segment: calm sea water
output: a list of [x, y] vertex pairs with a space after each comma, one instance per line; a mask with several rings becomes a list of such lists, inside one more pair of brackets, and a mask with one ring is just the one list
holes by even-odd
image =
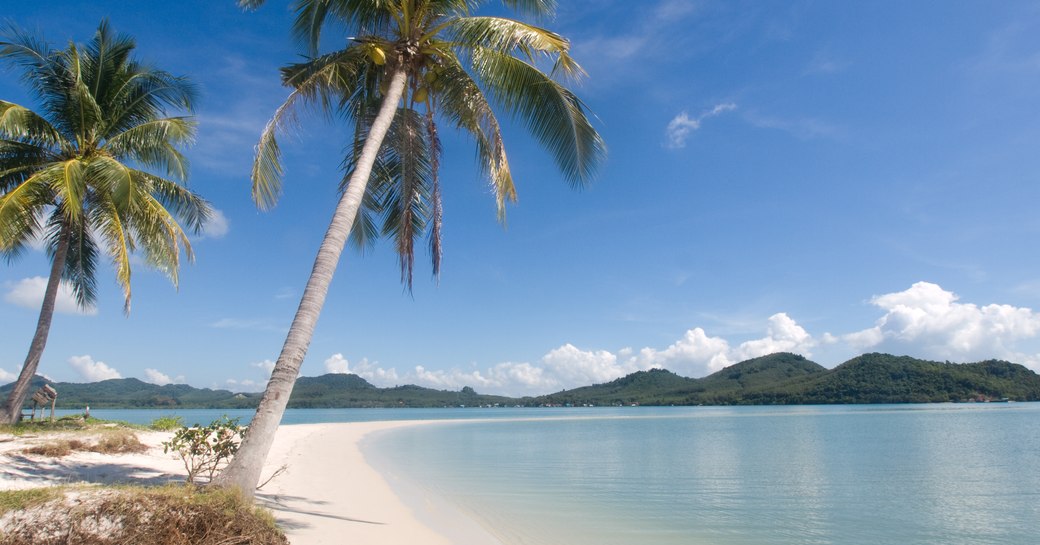
[[1040, 542], [1040, 403], [982, 405], [904, 405], [870, 406], [599, 409], [569, 413], [577, 418], [457, 423], [407, 429], [374, 438], [369, 456], [376, 456], [428, 491], [460, 506], [508, 544], [629, 545], [711, 544], [715, 545], [866, 544], [996, 544], [1021, 545]]
[[[372, 437], [364, 446], [370, 461], [468, 513], [508, 545], [808, 545], [823, 544], [846, 545], [1020, 545], [1040, 543], [1040, 403], [842, 406], [547, 409], [354, 409], [288, 410], [282, 424], [415, 419], [450, 419], [458, 422], [397, 430]], [[159, 416], [178, 414], [187, 423], [206, 423], [226, 413], [247, 423], [253, 411], [95, 411], [97, 417], [147, 424]]]

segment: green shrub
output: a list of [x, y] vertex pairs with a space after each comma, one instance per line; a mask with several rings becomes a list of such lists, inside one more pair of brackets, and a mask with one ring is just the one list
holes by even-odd
[[180, 416], [162, 416], [155, 419], [148, 425], [150, 429], [158, 431], [171, 431], [185, 426], [183, 420]]
[[237, 452], [240, 443], [247, 429], [238, 425], [239, 418], [231, 419], [225, 416], [204, 427], [197, 424], [192, 427], [184, 427], [177, 431], [171, 440], [163, 443], [164, 452], [175, 451], [181, 458], [187, 471], [187, 483], [193, 483], [200, 474], [211, 480], [218, 470], [224, 467]]

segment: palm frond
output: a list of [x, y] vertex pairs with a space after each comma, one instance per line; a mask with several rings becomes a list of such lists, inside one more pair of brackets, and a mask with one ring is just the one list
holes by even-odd
[[108, 200], [98, 202], [91, 210], [91, 225], [104, 244], [105, 250], [110, 257], [116, 272], [116, 278], [124, 293], [124, 313], [129, 315], [131, 298], [131, 257], [134, 247], [125, 220], [113, 202]]
[[[71, 286], [78, 305], [83, 309], [93, 305], [97, 298], [97, 283], [96, 270], [99, 254], [99, 250], [94, 240], [89, 224], [84, 216], [77, 224], [67, 226], [69, 242], [62, 278]], [[66, 223], [60, 215], [54, 214], [51, 219], [49, 230], [52, 234], [52, 239], [47, 247], [52, 251], [57, 247], [58, 239], [62, 234], [62, 228]]]
[[498, 104], [522, 121], [553, 157], [569, 182], [579, 187], [585, 185], [592, 177], [599, 163], [605, 158], [606, 146], [588, 118], [584, 104], [571, 92], [532, 65], [517, 58], [487, 49], [474, 49], [472, 57], [472, 68]]
[[0, 138], [15, 140], [22, 142], [51, 147], [55, 146], [59, 147], [63, 144], [63, 140], [59, 132], [43, 117], [29, 109], [14, 103], [0, 100]]
[[502, 0], [503, 4], [521, 13], [546, 18], [552, 17], [556, 14], [557, 0]]
[[22, 253], [28, 243], [42, 234], [40, 215], [46, 206], [53, 203], [49, 189], [49, 185], [45, 183], [43, 176], [33, 176], [0, 196], [0, 251], [9, 262]]
[[522, 22], [502, 17], [475, 16], [452, 19], [445, 29], [445, 34], [453, 45], [466, 49], [477, 47], [494, 50], [504, 54], [522, 53], [525, 58], [533, 60], [539, 55], [550, 56], [567, 56], [570, 46], [568, 40], [555, 32]]
[[112, 137], [105, 143], [104, 148], [115, 157], [129, 157], [148, 167], [160, 169], [170, 176], [183, 180], [187, 178], [187, 160], [175, 146], [190, 143], [194, 140], [196, 124], [192, 119], [184, 117], [172, 117], [146, 121]]
[[253, 200], [260, 209], [269, 210], [276, 205], [282, 190], [282, 179], [281, 152], [277, 139], [278, 134], [298, 125], [297, 108], [309, 104], [318, 104], [323, 112], [333, 111], [332, 97], [349, 92], [343, 85], [352, 79], [350, 75], [364, 66], [363, 53], [352, 48], [347, 50], [324, 56], [309, 62], [291, 66], [283, 70], [283, 81], [294, 88], [286, 100], [276, 111], [264, 129], [257, 146], [251, 175]]
[[50, 149], [29, 143], [12, 140], [0, 139], [0, 194], [1, 194], [22, 183], [43, 165], [48, 163], [52, 163], [60, 160]]
[[499, 122], [486, 97], [476, 82], [455, 57], [446, 57], [444, 63], [442, 72], [438, 80], [441, 90], [438, 94], [441, 112], [458, 127], [464, 129], [474, 138], [477, 149], [478, 161], [481, 170], [488, 178], [495, 194], [499, 220], [505, 222], [505, 207], [507, 202], [515, 202], [518, 196], [512, 176]]
[[399, 2], [392, 0], [298, 0], [294, 5], [296, 16], [292, 28], [292, 35], [309, 49], [311, 56], [316, 55], [322, 29], [329, 20], [333, 19], [346, 27], [359, 29], [361, 34], [379, 34], [394, 21], [393, 12], [398, 9]]

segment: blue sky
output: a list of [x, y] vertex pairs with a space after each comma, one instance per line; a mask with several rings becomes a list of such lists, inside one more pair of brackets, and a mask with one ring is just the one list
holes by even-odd
[[[545, 24], [572, 39], [574, 54], [590, 76], [577, 90], [596, 116], [611, 153], [591, 188], [574, 192], [520, 127], [505, 127], [508, 149], [519, 187], [519, 203], [509, 209], [507, 229], [497, 223], [493, 196], [478, 173], [471, 144], [444, 127], [445, 256], [439, 284], [420, 261], [413, 296], [402, 288], [392, 247], [345, 253], [301, 373], [354, 372], [381, 386], [404, 384], [511, 394], [542, 393], [607, 380], [653, 366], [696, 378], [750, 357], [782, 350], [800, 353], [830, 368], [862, 352], [880, 351], [961, 362], [1001, 357], [1040, 370], [1040, 257], [1037, 253], [1040, 156], [1040, 9], [1033, 2], [822, 2], [562, 0], [557, 19]], [[349, 133], [318, 116], [304, 117], [304, 128], [286, 140], [286, 189], [279, 207], [262, 214], [250, 203], [248, 175], [253, 145], [265, 122], [287, 93], [278, 83], [277, 67], [300, 58], [300, 49], [289, 39], [290, 2], [273, 0], [255, 14], [239, 11], [232, 1], [145, 2], [40, 0], [4, 7], [10, 22], [41, 31], [53, 45], [87, 40], [103, 17], [138, 40], [138, 57], [194, 80], [201, 90], [190, 184], [222, 213], [194, 243], [198, 261], [182, 271], [179, 291], [140, 264], [134, 269], [132, 313], [127, 319], [111, 267], [101, 269], [98, 308], [57, 314], [39, 372], [63, 382], [120, 376], [238, 390], [260, 390], [276, 357], [334, 205], [340, 155]], [[0, 269], [0, 379], [11, 380], [22, 364], [37, 317], [47, 259], [38, 251]], [[0, 74], [0, 98], [32, 106], [13, 71]]]

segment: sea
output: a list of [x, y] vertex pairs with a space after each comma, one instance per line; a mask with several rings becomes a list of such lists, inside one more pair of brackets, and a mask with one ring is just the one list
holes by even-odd
[[[506, 545], [880, 545], [1023, 545], [1040, 543], [1040, 403], [1009, 403], [749, 407], [678, 407], [289, 410], [282, 424], [417, 419], [450, 420], [436, 425], [409, 427], [372, 435], [362, 445], [366, 458], [378, 468], [467, 515]], [[144, 423], [167, 411], [97, 411], [94, 416]], [[247, 420], [252, 411], [178, 411], [186, 423], [205, 422], [226, 413]]]

